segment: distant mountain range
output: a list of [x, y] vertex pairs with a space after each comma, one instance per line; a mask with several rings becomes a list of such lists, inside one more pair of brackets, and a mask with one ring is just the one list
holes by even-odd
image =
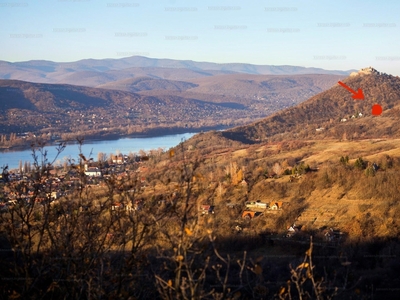
[[139, 56], [133, 56], [119, 59], [86, 59], [74, 62], [55, 62], [43, 60], [35, 60], [23, 62], [14, 62], [0, 61], [0, 79], [13, 79], [41, 83], [55, 83], [79, 85], [94, 87], [112, 82], [139, 77], [150, 77], [159, 79], [180, 80], [185, 80], [218, 75], [241, 73], [245, 74], [260, 75], [288, 75], [311, 74], [348, 75], [354, 70], [341, 71], [339, 70], [326, 70], [318, 68], [310, 68], [295, 66], [289, 66], [257, 65], [241, 63], [225, 63], [221, 64], [206, 62], [197, 62], [189, 60], [158, 59]]
[[[275, 113], [255, 123], [230, 129], [220, 134], [228, 138], [247, 143], [253, 143], [262, 141], [283, 140], [302, 138], [308, 139], [335, 138], [349, 140], [363, 138], [375, 138], [400, 137], [400, 124], [399, 120], [400, 114], [400, 78], [380, 72], [371, 67], [353, 73], [341, 81], [356, 91], [361, 88], [365, 96], [365, 100], [354, 100], [350, 92], [338, 84], [324, 91], [297, 105]], [[379, 104], [383, 109], [382, 115], [377, 116], [372, 115], [372, 108], [373, 104]]]

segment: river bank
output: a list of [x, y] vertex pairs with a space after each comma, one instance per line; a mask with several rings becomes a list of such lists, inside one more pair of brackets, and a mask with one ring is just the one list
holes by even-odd
[[[225, 130], [232, 127], [226, 126], [209, 126], [211, 127], [191, 128], [182, 127], [162, 128], [158, 128], [150, 129], [145, 132], [139, 133], [126, 134], [112, 133], [108, 133], [100, 135], [99, 134], [95, 135], [82, 136], [83, 143], [89, 143], [105, 141], [115, 141], [121, 139], [148, 138], [153, 138], [172, 135], [177, 135], [189, 132], [193, 133], [197, 133], [214, 130]], [[0, 153], [5, 152], [15, 152], [19, 151], [30, 150], [34, 147], [37, 147], [39, 142], [43, 143], [47, 146], [56, 146], [61, 143], [65, 143], [68, 145], [72, 145], [77, 144], [77, 139], [66, 140], [56, 139], [47, 140], [35, 139], [29, 140], [22, 141], [18, 141], [18, 144], [7, 146], [0, 147]]]
[[[162, 149], [167, 150], [178, 145], [182, 140], [189, 139], [197, 133], [191, 132], [187, 132], [182, 134], [168, 135], [156, 137], [125, 138], [114, 140], [86, 141], [80, 146], [76, 145], [67, 145], [60, 154], [55, 145], [46, 145], [40, 153], [36, 152], [37, 157], [36, 159], [39, 166], [45, 158], [47, 162], [60, 166], [67, 161], [79, 159], [80, 152], [87, 158], [93, 158], [96, 162], [100, 152], [107, 156], [114, 155], [118, 153], [129, 155], [131, 153], [138, 153], [142, 150], [147, 152], [152, 149]], [[6, 151], [0, 153], [0, 168], [7, 165], [9, 169], [18, 171], [18, 168], [25, 165], [25, 162], [30, 163], [34, 163], [33, 153], [32, 149], [18, 151]], [[46, 158], [41, 154], [46, 153]]]

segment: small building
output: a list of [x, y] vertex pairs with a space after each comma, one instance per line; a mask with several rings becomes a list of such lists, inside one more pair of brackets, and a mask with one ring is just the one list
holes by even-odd
[[85, 170], [85, 175], [91, 177], [101, 177], [102, 175], [102, 173], [100, 169], [96, 167], [90, 167]]
[[60, 198], [61, 194], [59, 191], [52, 191], [51, 193], [47, 193], [47, 197], [48, 197], [54, 200]]
[[117, 156], [113, 156], [112, 158], [112, 162], [116, 164], [123, 164], [125, 161], [124, 157], [121, 155]]
[[246, 202], [245, 205], [247, 209], [267, 209], [268, 205], [269, 204], [261, 202], [261, 200], [256, 200], [258, 201]]
[[264, 214], [261, 212], [252, 211], [248, 210], [244, 210], [242, 214], [242, 218], [245, 219], [249, 220], [259, 216], [261, 216]]
[[302, 226], [297, 226], [296, 224], [292, 224], [294, 225], [288, 226], [286, 236], [287, 237], [289, 238], [295, 235], [300, 231]]
[[119, 210], [124, 208], [124, 205], [121, 203], [114, 203], [113, 205], [112, 203], [111, 210]]
[[281, 201], [277, 202], [271, 202], [269, 206], [269, 209], [272, 210], [278, 210], [282, 209], [283, 203], [284, 202], [280, 202]]
[[212, 205], [202, 205], [201, 204], [200, 209], [201, 214], [214, 214], [214, 208], [216, 208]]

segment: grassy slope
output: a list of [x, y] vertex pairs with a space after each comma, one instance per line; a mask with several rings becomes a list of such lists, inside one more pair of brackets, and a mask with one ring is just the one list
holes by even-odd
[[[243, 205], [245, 200], [254, 201], [259, 199], [265, 202], [279, 201], [290, 202], [291, 206], [282, 212], [266, 215], [257, 231], [270, 230], [277, 230], [283, 232], [287, 226], [294, 222], [304, 225], [307, 230], [315, 230], [324, 226], [340, 228], [355, 238], [365, 235], [369, 235], [364, 227], [366, 213], [370, 214], [370, 219], [374, 221], [375, 227], [371, 235], [383, 237], [393, 232], [390, 228], [400, 227], [400, 223], [395, 220], [395, 213], [400, 209], [395, 205], [389, 206], [389, 190], [396, 189], [394, 181], [387, 182], [387, 177], [396, 173], [396, 168], [378, 171], [375, 177], [367, 177], [364, 170], [346, 169], [339, 162], [340, 157], [348, 155], [350, 159], [349, 166], [353, 165], [355, 160], [360, 157], [371, 163], [381, 164], [382, 159], [387, 155], [393, 158], [400, 157], [400, 139], [375, 139], [373, 140], [347, 141], [337, 141], [333, 140], [325, 141], [307, 141], [307, 145], [295, 150], [287, 151], [278, 149], [283, 147], [279, 144], [255, 145], [237, 150], [233, 149], [217, 154], [209, 154], [203, 164], [202, 163], [197, 171], [203, 175], [209, 187], [199, 198], [197, 202], [214, 201], [222, 215], [226, 214], [225, 204], [227, 200]], [[247, 193], [245, 188], [239, 185], [234, 186], [225, 182], [223, 177], [218, 177], [218, 172], [214, 170], [214, 179], [210, 180], [210, 175], [206, 170], [211, 164], [220, 170], [228, 166], [231, 161], [238, 161], [238, 167], [246, 169], [246, 179], [252, 180], [255, 175], [266, 170], [271, 170], [270, 166], [275, 162], [282, 163], [289, 158], [295, 158], [298, 163], [302, 161], [314, 168], [318, 168], [318, 171], [305, 174], [297, 182], [289, 182], [289, 176], [282, 176], [276, 179], [259, 176]], [[218, 181], [223, 185], [222, 196], [218, 195]], [[241, 212], [236, 212], [235, 218], [239, 218]], [[246, 164], [239, 164], [246, 158]], [[384, 214], [388, 216], [384, 219], [380, 218]], [[209, 189], [217, 190], [213, 194]]]

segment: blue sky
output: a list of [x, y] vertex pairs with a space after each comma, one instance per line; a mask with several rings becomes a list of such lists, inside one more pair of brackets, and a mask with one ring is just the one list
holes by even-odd
[[388, 0], [383, 1], [367, 0], [337, 1], [327, 0], [266, 1], [260, 0], [236, 1], [194, 1], [172, 0], [161, 1], [119, 0], [0, 0], [0, 59], [13, 62], [40, 59], [64, 62], [90, 58], [118, 58], [135, 55], [159, 58], [184, 59], [222, 63], [235, 62], [275, 65], [291, 65], [346, 70], [372, 66], [381, 71], [400, 76], [400, 1]]

